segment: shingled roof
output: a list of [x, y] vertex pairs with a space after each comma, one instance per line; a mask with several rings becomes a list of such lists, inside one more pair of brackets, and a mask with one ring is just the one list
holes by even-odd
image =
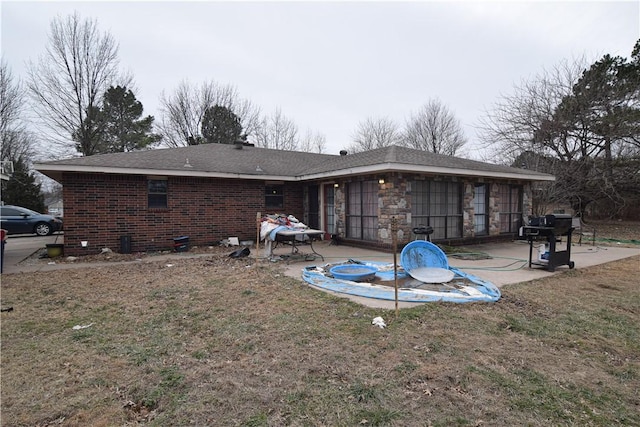
[[268, 149], [245, 145], [240, 148], [234, 145], [220, 144], [205, 144], [186, 147], [159, 149], [133, 152], [105, 154], [40, 163], [35, 165], [35, 169], [59, 182], [63, 172], [92, 172], [122, 174], [219, 177], [226, 178], [295, 181], [342, 177], [346, 176], [397, 171], [457, 175], [495, 177], [541, 181], [554, 180], [553, 176], [532, 171], [437, 154], [398, 146], [391, 146], [348, 155], [333, 155]]

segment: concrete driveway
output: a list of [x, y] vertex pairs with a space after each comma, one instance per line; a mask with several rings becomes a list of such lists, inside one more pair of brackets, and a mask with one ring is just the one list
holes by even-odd
[[3, 268], [3, 274], [14, 273], [21, 271], [18, 264], [22, 261], [30, 256], [40, 249], [45, 248], [47, 244], [60, 243], [64, 243], [64, 237], [62, 233], [54, 233], [53, 235], [47, 236], [25, 235], [9, 235], [6, 240], [4, 251], [4, 259], [2, 260]]

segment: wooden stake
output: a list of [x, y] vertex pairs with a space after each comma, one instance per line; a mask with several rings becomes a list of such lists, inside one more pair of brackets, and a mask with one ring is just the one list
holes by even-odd
[[256, 248], [256, 256], [258, 255], [259, 251], [260, 234], [261, 228], [261, 213], [259, 212], [257, 212], [256, 220], [257, 226]]
[[395, 300], [395, 314], [397, 319], [399, 313], [398, 300], [398, 288], [397, 265], [397, 221], [395, 217], [392, 217], [391, 222], [392, 241], [393, 251], [394, 275]]

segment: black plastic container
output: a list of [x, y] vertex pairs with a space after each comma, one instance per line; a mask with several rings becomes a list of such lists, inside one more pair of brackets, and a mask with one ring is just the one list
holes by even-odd
[[174, 243], [173, 247], [176, 252], [185, 252], [189, 250], [189, 236], [182, 236], [174, 238], [173, 239]]
[[122, 235], [121, 237], [120, 235], [120, 253], [123, 254], [130, 254], [131, 252], [131, 236], [126, 235]]

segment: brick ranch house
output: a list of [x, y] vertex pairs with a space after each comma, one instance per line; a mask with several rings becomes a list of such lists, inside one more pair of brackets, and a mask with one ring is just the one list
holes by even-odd
[[[237, 236], [241, 240], [256, 240], [257, 213], [284, 213], [293, 215], [311, 227], [326, 231], [326, 238], [336, 234], [344, 244], [385, 249], [391, 246], [391, 220], [395, 216], [398, 227], [398, 243], [400, 247], [415, 238], [411, 229], [421, 225], [433, 227], [432, 241], [451, 244], [513, 238], [517, 232], [523, 215], [530, 214], [532, 186], [535, 182], [554, 180], [552, 175], [394, 146], [359, 153], [334, 155], [273, 150], [255, 147], [247, 143], [238, 145], [208, 144], [177, 148], [97, 155], [35, 164], [34, 168], [63, 185], [65, 255], [79, 255], [106, 247], [117, 251], [127, 240], [132, 251], [150, 251], [171, 248], [175, 237], [189, 236], [191, 245], [211, 245], [231, 236]], [[88, 241], [88, 248], [81, 247], [81, 241]]]

